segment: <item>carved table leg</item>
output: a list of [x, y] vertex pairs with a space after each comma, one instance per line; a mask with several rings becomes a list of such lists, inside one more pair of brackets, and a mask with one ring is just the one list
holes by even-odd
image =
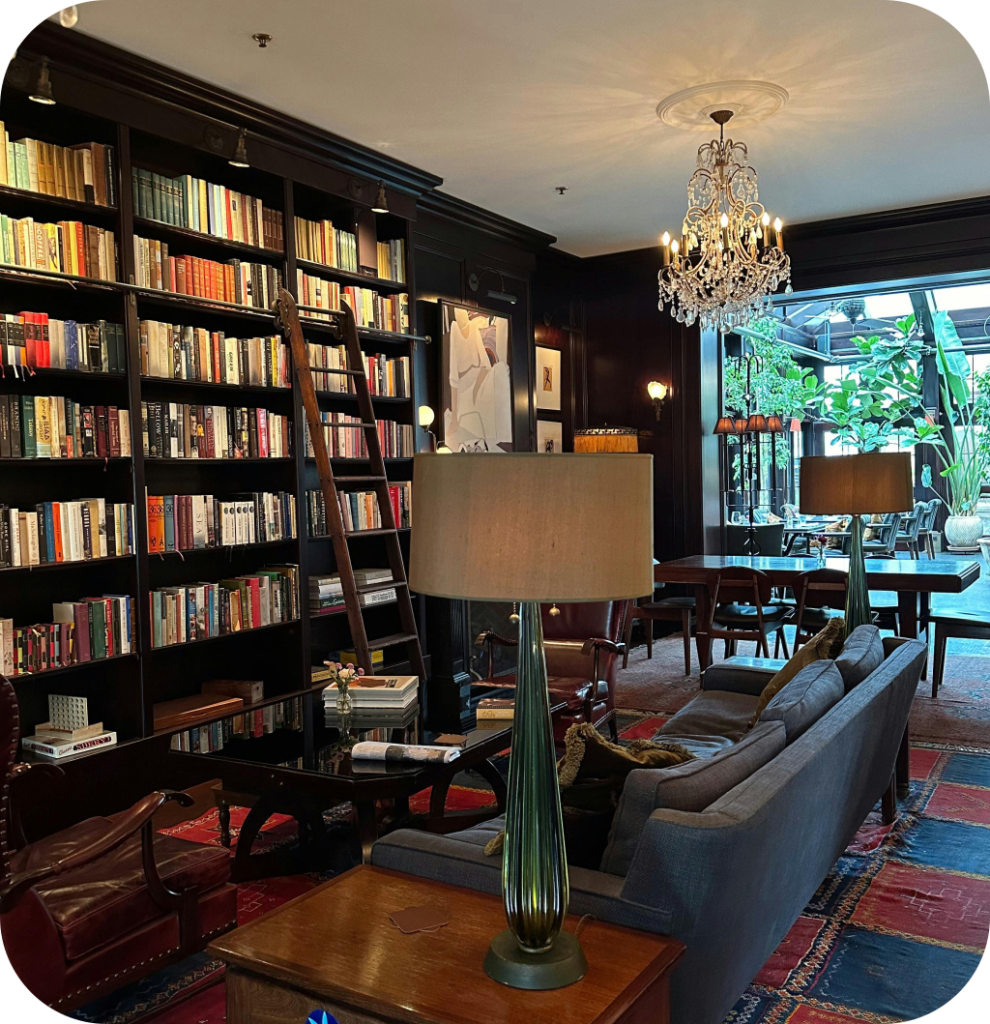
[[231, 820], [230, 805], [224, 801], [218, 803], [218, 820], [220, 831], [220, 841], [222, 846], [229, 849], [231, 844], [230, 824]]

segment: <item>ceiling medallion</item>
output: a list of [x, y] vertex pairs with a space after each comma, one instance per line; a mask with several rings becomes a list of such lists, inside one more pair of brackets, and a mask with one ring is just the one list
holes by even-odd
[[662, 238], [664, 265], [658, 274], [661, 311], [667, 302], [676, 321], [690, 325], [699, 320], [703, 328], [718, 328], [723, 334], [769, 311], [772, 295], [782, 280], [787, 280], [786, 294], [791, 294], [790, 261], [783, 249], [781, 219], [775, 219], [771, 227], [770, 215], [759, 202], [756, 170], [748, 164], [747, 145], [724, 138], [724, 125], [734, 116], [731, 109], [713, 111], [709, 117], [720, 126], [720, 137], [698, 148], [697, 167], [688, 184], [688, 210], [678, 239], [665, 232]]
[[730, 80], [695, 86], [678, 92], [661, 101], [656, 108], [657, 117], [669, 126], [687, 130], [710, 130], [711, 116], [716, 110], [731, 109], [736, 127], [747, 127], [763, 121], [777, 113], [789, 99], [788, 91], [775, 83], [756, 80]]

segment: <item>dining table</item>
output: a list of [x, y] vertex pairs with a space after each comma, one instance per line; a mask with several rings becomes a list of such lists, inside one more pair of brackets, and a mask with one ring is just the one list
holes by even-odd
[[[981, 571], [978, 560], [937, 559], [931, 560], [893, 559], [866, 560], [866, 567], [869, 590], [897, 593], [899, 635], [916, 638], [927, 626], [930, 609], [930, 595], [934, 593], [962, 593], [979, 579]], [[820, 567], [817, 557], [783, 557], [704, 555], [694, 555], [654, 565], [654, 579], [657, 584], [679, 584], [694, 588], [696, 603], [696, 648], [701, 669], [707, 668], [711, 654], [711, 642], [708, 632], [711, 615], [710, 597], [715, 578], [720, 569], [730, 566], [746, 566], [766, 573], [774, 587], [790, 587], [800, 574]], [[848, 558], [828, 558], [828, 568], [848, 571]]]

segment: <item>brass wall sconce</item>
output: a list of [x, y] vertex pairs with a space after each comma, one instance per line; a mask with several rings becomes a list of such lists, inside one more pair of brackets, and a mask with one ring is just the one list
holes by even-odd
[[35, 87], [29, 95], [29, 100], [38, 104], [52, 106], [56, 104], [53, 94], [49, 71], [49, 62], [47, 57], [42, 57], [40, 69]]
[[653, 402], [657, 421], [659, 421], [661, 412], [662, 405], [669, 393], [668, 387], [659, 381], [650, 381], [647, 386], [648, 395]]

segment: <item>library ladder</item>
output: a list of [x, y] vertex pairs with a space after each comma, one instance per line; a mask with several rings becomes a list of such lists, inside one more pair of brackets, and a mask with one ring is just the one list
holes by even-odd
[[[360, 422], [352, 428], [364, 433], [370, 467], [369, 476], [334, 476], [324, 437], [306, 340], [303, 336], [295, 299], [284, 288], [279, 290], [276, 314], [279, 325], [288, 338], [307, 420], [326, 510], [327, 525], [332, 541], [358, 666], [368, 674], [372, 673], [371, 649], [405, 645], [409, 663], [419, 678], [421, 687], [425, 685], [425, 667], [405, 571], [376, 421], [353, 312], [345, 301], [342, 310], [332, 313], [337, 329], [336, 335], [346, 346], [348, 369], [335, 371], [354, 380]], [[392, 577], [391, 581], [358, 587], [355, 580], [348, 544], [351, 535], [345, 530], [338, 498], [337, 483], [366, 484], [376, 495], [382, 526], [377, 532], [385, 542]], [[401, 632], [369, 641], [360, 596], [392, 588], [396, 590]]]

